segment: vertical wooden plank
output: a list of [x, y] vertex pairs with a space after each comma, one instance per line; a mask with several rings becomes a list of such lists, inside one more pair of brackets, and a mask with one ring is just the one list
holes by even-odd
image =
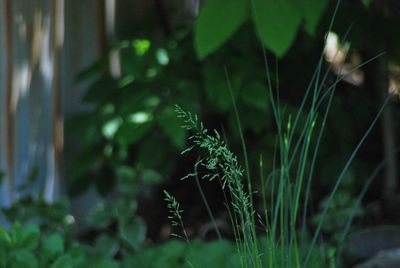
[[53, 38], [52, 42], [53, 56], [52, 66], [53, 70], [52, 77], [52, 121], [52, 144], [54, 163], [54, 174], [51, 182], [46, 182], [46, 192], [45, 194], [47, 201], [53, 202], [58, 194], [60, 182], [60, 173], [64, 140], [63, 121], [63, 117], [61, 103], [60, 67], [60, 58], [64, 40], [64, 0], [53, 0], [52, 19], [53, 17]]
[[105, 20], [106, 15], [105, 14], [105, 1], [103, 0], [99, 0], [97, 1], [96, 2], [96, 16], [97, 22], [96, 20], [97, 25], [96, 30], [97, 30], [98, 48], [100, 55], [104, 55], [106, 52], [108, 44], [107, 43]]
[[[116, 18], [116, 7], [117, 3], [116, 0], [105, 0], [105, 24], [107, 43], [112, 46], [116, 39], [115, 32]], [[110, 75], [115, 78], [119, 78], [121, 75], [121, 71], [120, 54], [118, 49], [112, 49], [109, 54], [109, 67]]]
[[13, 62], [12, 57], [13, 53], [12, 30], [12, 0], [5, 0], [4, 5], [4, 14], [3, 14], [5, 21], [5, 47], [6, 77], [6, 84], [5, 88], [6, 92], [6, 120], [5, 118], [6, 126], [6, 169], [8, 197], [8, 203], [10, 203], [13, 190], [14, 174], [14, 130], [15, 108], [13, 104]]

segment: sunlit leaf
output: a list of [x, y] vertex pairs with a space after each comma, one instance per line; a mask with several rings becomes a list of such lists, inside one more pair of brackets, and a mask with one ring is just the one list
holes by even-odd
[[170, 58], [169, 60], [169, 56], [166, 50], [162, 48], [158, 48], [160, 49], [157, 49], [156, 53], [156, 57], [160, 65], [168, 65]]
[[132, 47], [133, 47], [136, 54], [136, 55], [141, 56], [145, 54], [149, 49], [151, 45], [151, 41], [146, 39], [137, 39], [132, 42]]
[[112, 139], [120, 126], [122, 123], [123, 122], [121, 118], [117, 117], [119, 118], [114, 118], [106, 122], [105, 123], [102, 128], [102, 135], [108, 139]]

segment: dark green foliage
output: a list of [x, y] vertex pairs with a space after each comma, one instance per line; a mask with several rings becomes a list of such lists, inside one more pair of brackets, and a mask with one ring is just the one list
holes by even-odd
[[[127, 184], [118, 183], [121, 187], [118, 197], [117, 197], [110, 201], [104, 201], [98, 205], [90, 214], [88, 219], [91, 226], [104, 233], [104, 234], [96, 238], [96, 244], [102, 247], [102, 242], [106, 241], [109, 246], [101, 249], [101, 251], [106, 251], [108, 256], [109, 255], [114, 258], [118, 251], [122, 253], [126, 256], [142, 248], [146, 235], [146, 225], [142, 218], [136, 215], [137, 205], [137, 201], [131, 197], [136, 195], [131, 192], [137, 189]], [[116, 230], [112, 232], [108, 231], [115, 226]]]
[[206, 243], [195, 240], [189, 245], [183, 242], [175, 240], [171, 240], [163, 245], [154, 247], [143, 252], [133, 257], [127, 262], [134, 267], [165, 268], [188, 268], [193, 267], [226, 268], [231, 268], [240, 267], [238, 257], [233, 245], [233, 244], [227, 241], [217, 241]]
[[197, 19], [194, 32], [195, 36], [195, 47], [199, 58], [202, 59], [217, 49], [230, 38], [239, 27], [243, 24], [247, 17], [249, 6], [247, 0], [238, 0], [233, 2], [228, 0], [209, 0], [203, 7]]
[[198, 56], [201, 60], [221, 47], [223, 43], [227, 42], [238, 29], [250, 16], [254, 24], [254, 32], [259, 35], [265, 46], [279, 57], [284, 56], [292, 44], [302, 24], [307, 33], [314, 35], [320, 19], [324, 12], [327, 4], [327, 0], [282, 0], [278, 1], [270, 0], [243, 0], [231, 2], [224, 0], [210, 0], [202, 8], [196, 21], [195, 30], [195, 47]]
[[121, 266], [117, 262], [103, 255], [95, 255], [85, 247], [69, 241], [65, 241], [63, 237], [57, 233], [43, 234], [36, 225], [29, 224], [25, 226], [15, 223], [8, 233], [4, 228], [0, 226], [0, 265], [3, 267], [28, 268], [57, 268], [74, 267], [78, 268], [82, 267], [93, 267], [116, 268]]
[[69, 200], [63, 199], [55, 203], [50, 204], [42, 197], [34, 198], [30, 196], [23, 196], [9, 208], [3, 208], [0, 212], [9, 223], [18, 222], [35, 222], [47, 230], [52, 231], [56, 231], [66, 233], [70, 232], [74, 228], [73, 223], [68, 220], [69, 204]]
[[[245, 171], [240, 167], [243, 159], [232, 154], [240, 147], [240, 137], [233, 108], [236, 103], [248, 149], [250, 166], [248, 171], [257, 176], [257, 170], [271, 181], [285, 172], [272, 170], [272, 159], [278, 166], [280, 161], [275, 145], [278, 141], [274, 135], [279, 127], [284, 129], [297, 113], [311, 69], [318, 60], [323, 44], [323, 38], [335, 1], [321, 0], [208, 0], [202, 7], [192, 30], [189, 24], [178, 27], [167, 38], [160, 38], [160, 34], [136, 33], [110, 48], [119, 50], [121, 57], [121, 77], [113, 77], [109, 74], [108, 53], [84, 71], [76, 79], [90, 84], [83, 99], [91, 108], [70, 118], [66, 127], [68, 133], [74, 135], [80, 151], [68, 169], [67, 175], [70, 196], [80, 195], [93, 186], [105, 198], [90, 215], [89, 225], [98, 231], [91, 244], [78, 244], [72, 233], [67, 201], [49, 205], [40, 198], [22, 198], [12, 208], [3, 211], [9, 222], [35, 222], [39, 227], [14, 225], [10, 232], [0, 229], [0, 261], [12, 267], [234, 267], [239, 265], [240, 254], [247, 250], [264, 259], [273, 259], [276, 266], [298, 262], [295, 257], [306, 255], [311, 237], [305, 235], [302, 247], [297, 244], [298, 221], [296, 216], [302, 208], [298, 204], [285, 211], [289, 198], [302, 200], [302, 195], [289, 195], [293, 189], [292, 181], [296, 170], [287, 175], [287, 183], [261, 187], [252, 179], [256, 199], [253, 210], [248, 192], [241, 179]], [[143, 187], [151, 186], [188, 170], [176, 157], [187, 145], [188, 135], [194, 150], [202, 151], [202, 165], [210, 172], [203, 177], [210, 179], [220, 178], [225, 188], [230, 190], [233, 211], [246, 218], [242, 223], [248, 230], [240, 230], [236, 238], [252, 249], [239, 248], [226, 241], [205, 243], [194, 240], [189, 243], [178, 202], [170, 195], [166, 196], [175, 219], [174, 224], [183, 228], [185, 243], [174, 240], [146, 249], [146, 224], [137, 214], [137, 197]], [[315, 179], [310, 186], [311, 207], [319, 208], [312, 217], [305, 215], [304, 224], [313, 223], [315, 228], [323, 217], [321, 232], [329, 238], [325, 241], [335, 249], [338, 234], [348, 223], [341, 218], [363, 215], [359, 205], [354, 206], [354, 195], [362, 185], [368, 169], [379, 156], [372, 157], [368, 163], [357, 163], [342, 176], [343, 183], [336, 196], [327, 202], [326, 195], [335, 183], [343, 163], [342, 158], [351, 151], [365, 127], [367, 120], [375, 110], [376, 97], [367, 89], [363, 91], [343, 83], [333, 103], [324, 145], [320, 149], [320, 160], [315, 167]], [[333, 30], [342, 35], [354, 20], [356, 26], [365, 25], [366, 32], [358, 28], [350, 33], [350, 40], [354, 45], [355, 53], [368, 51], [365, 59], [375, 52], [385, 50], [388, 43], [397, 48], [399, 41], [397, 31], [388, 25], [397, 25], [398, 18], [384, 18], [380, 15], [369, 16], [374, 6], [371, 1], [346, 1]], [[275, 208], [282, 215], [293, 213], [295, 219], [275, 228], [275, 237], [281, 237], [282, 244], [277, 247], [274, 239], [256, 239], [254, 227], [260, 228], [255, 211], [261, 190], [266, 190], [268, 218]], [[307, 253], [310, 267], [318, 267], [333, 256], [331, 248], [317, 245]], [[190, 116], [179, 110], [188, 125], [182, 129], [174, 111], [174, 104], [197, 113], [205, 123], [217, 131], [208, 133], [197, 119], [190, 121]], [[300, 127], [321, 119], [320, 113], [308, 121], [306, 112], [311, 103], [306, 103], [304, 112], [298, 113]], [[271, 84], [265, 83], [265, 64], [262, 50], [265, 45], [267, 57], [273, 54], [278, 58], [268, 63]], [[298, 159], [293, 159], [293, 167], [301, 166], [307, 174], [310, 168], [309, 159], [304, 156], [303, 163]], [[270, 107], [271, 91], [280, 96], [278, 107]], [[291, 132], [293, 140], [304, 139], [301, 127]], [[283, 111], [278, 126], [274, 121], [274, 108]], [[285, 189], [286, 197], [276, 202], [278, 187]], [[368, 146], [373, 153], [379, 151], [379, 142], [371, 142]], [[292, 228], [290, 237], [283, 238], [281, 230], [288, 227]], [[336, 80], [335, 73], [328, 72], [327, 81]], [[18, 190], [29, 190], [31, 179]], [[328, 66], [325, 62], [320, 66], [321, 74]], [[15, 245], [7, 244], [9, 240], [19, 241]], [[280, 258], [292, 253], [291, 259]], [[258, 167], [261, 158], [266, 163]], [[241, 225], [236, 221], [233, 228]]]

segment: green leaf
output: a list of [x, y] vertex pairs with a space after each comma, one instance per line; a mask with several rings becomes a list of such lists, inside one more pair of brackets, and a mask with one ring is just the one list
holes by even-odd
[[[143, 267], [156, 268], [161, 267], [165, 268], [188, 267], [182, 265], [182, 259], [186, 255], [187, 251], [187, 245], [181, 241], [177, 240], [169, 240], [164, 244], [146, 249], [139, 254], [134, 254], [128, 261], [130, 267]], [[213, 267], [219, 267], [217, 266], [210, 266]], [[197, 267], [203, 267], [202, 265]]]
[[173, 108], [171, 107], [167, 107], [161, 111], [158, 115], [157, 120], [158, 124], [166, 135], [178, 149], [182, 149], [184, 147], [186, 138], [186, 132], [181, 126], [181, 120], [178, 119], [176, 115]]
[[117, 139], [120, 144], [126, 145], [135, 144], [140, 140], [148, 133], [152, 126], [153, 120], [152, 122], [152, 118], [151, 114], [138, 112], [130, 115], [125, 119], [124, 123], [120, 126], [118, 130], [115, 134], [115, 138]]
[[63, 255], [59, 257], [58, 257], [50, 267], [51, 268], [73, 268], [73, 261], [70, 255]]
[[362, 0], [362, 2], [367, 9], [370, 5], [372, 1], [373, 0]]
[[[144, 167], [149, 168], [156, 169], [161, 171], [164, 166], [168, 164], [166, 160], [170, 160], [169, 155], [170, 148], [166, 146], [161, 139], [157, 139], [157, 137], [151, 137], [153, 138], [145, 139], [142, 141], [137, 153], [137, 162], [142, 164]], [[157, 150], [157, 154], [153, 153]]]
[[116, 219], [121, 222], [126, 222], [130, 219], [131, 219], [135, 212], [137, 208], [137, 204], [135, 200], [130, 198], [128, 200], [126, 199], [120, 198], [113, 202], [112, 207], [113, 212]]
[[265, 46], [273, 52], [279, 57], [282, 57], [288, 50], [292, 44], [295, 38], [300, 25], [302, 21], [302, 15], [297, 3], [293, 0], [253, 0], [254, 6], [252, 10], [252, 18], [255, 24], [258, 33]]
[[95, 249], [96, 253], [100, 256], [114, 257], [114, 256], [117, 252], [119, 248], [118, 242], [117, 241], [106, 234], [102, 234], [101, 236], [96, 239], [95, 245]]
[[0, 227], [0, 250], [4, 249], [5, 248], [10, 246], [11, 244], [11, 239], [9, 235], [5, 229], [1, 226]]
[[143, 181], [146, 183], [158, 183], [162, 181], [163, 177], [157, 172], [151, 169], [146, 169], [142, 171], [141, 176], [142, 181]]
[[39, 243], [40, 233], [38, 226], [31, 224], [28, 225], [22, 228], [20, 224], [15, 224], [12, 228], [12, 236], [14, 243], [15, 247], [20, 248], [25, 248], [31, 250], [35, 249]]
[[118, 268], [121, 266], [116, 261], [108, 259], [98, 259], [100, 260], [96, 260], [92, 265], [91, 263], [90, 267], [103, 268]]
[[97, 267], [95, 266], [88, 266], [86, 261], [87, 257], [86, 255], [85, 257], [85, 248], [81, 246], [75, 245], [73, 245], [71, 249], [69, 251], [64, 254], [60, 256], [53, 262], [51, 266], [48, 267], [53, 268], [67, 268], [86, 267]]
[[90, 223], [97, 227], [101, 228], [105, 228], [106, 227], [112, 222], [113, 218], [113, 212], [109, 205], [104, 203], [100, 203], [93, 211], [91, 211], [88, 218]]
[[218, 49], [222, 44], [226, 42], [243, 23], [246, 19], [248, 10], [247, 7], [248, 0], [208, 0], [201, 9], [195, 24], [194, 34], [195, 48], [199, 59], [203, 59], [211, 53]]
[[107, 101], [113, 98], [117, 89], [117, 85], [115, 81], [110, 77], [106, 76], [102, 76], [91, 84], [86, 91], [83, 97], [83, 101], [85, 102], [92, 103], [96, 103], [100, 102]]
[[26, 249], [20, 249], [22, 250], [17, 250], [13, 251], [10, 255], [10, 267], [17, 268], [37, 268], [39, 267], [38, 262], [33, 253]]
[[[187, 255], [187, 260], [195, 267], [238, 267], [239, 260], [235, 251], [233, 244], [227, 241], [222, 240], [208, 243], [194, 243]], [[204, 258], [205, 255], [208, 258]]]
[[269, 101], [268, 96], [267, 88], [262, 84], [258, 82], [254, 82], [246, 86], [242, 92], [242, 99], [244, 103], [255, 108], [265, 111], [267, 110]]
[[[232, 107], [232, 100], [226, 78], [223, 68], [218, 67], [217, 65], [213, 65], [209, 64], [203, 70], [204, 79], [205, 83], [205, 92], [209, 101], [220, 110], [225, 112]], [[230, 76], [230, 81], [232, 88], [233, 93], [235, 97], [238, 95], [242, 82], [243, 73], [235, 73]]]
[[146, 232], [146, 226], [143, 220], [139, 217], [135, 217], [134, 219], [120, 226], [120, 233], [123, 239], [125, 239], [134, 249], [138, 249], [143, 241], [144, 241]]
[[8, 251], [3, 249], [3, 248], [0, 247], [0, 267], [8, 267], [6, 266], [7, 264]]
[[101, 74], [101, 72], [107, 68], [107, 62], [105, 58], [98, 60], [89, 66], [79, 73], [78, 74], [75, 80], [75, 83], [77, 83], [88, 80], [96, 76], [97, 75]]
[[317, 28], [319, 22], [326, 8], [327, 4], [327, 0], [302, 0], [303, 14], [305, 21], [304, 27], [305, 31], [311, 35], [315, 35], [314, 34]]
[[139, 183], [137, 173], [132, 167], [128, 166], [119, 166], [115, 168], [116, 170], [116, 175], [118, 179], [118, 181], [116, 185], [118, 190], [121, 194], [134, 196], [138, 191], [139, 187]]
[[47, 258], [52, 258], [59, 254], [61, 254], [64, 250], [64, 242], [62, 237], [58, 234], [52, 234], [49, 236], [45, 236], [43, 241], [42, 250], [42, 254], [45, 254]]
[[102, 127], [102, 133], [104, 137], [111, 140], [114, 136], [118, 129], [121, 125], [123, 121], [122, 120], [120, 117], [115, 117], [117, 118], [113, 118], [104, 123], [104, 124]]

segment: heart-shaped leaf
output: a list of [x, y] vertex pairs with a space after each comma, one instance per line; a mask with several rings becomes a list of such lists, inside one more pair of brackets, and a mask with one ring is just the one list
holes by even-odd
[[203, 6], [196, 21], [194, 33], [195, 35], [195, 49], [200, 60], [204, 58], [217, 49], [231, 37], [234, 33], [243, 23], [247, 17], [247, 0], [209, 0]]
[[303, 0], [302, 6], [303, 10], [303, 15], [305, 20], [304, 27], [305, 31], [311, 35], [314, 35], [315, 31], [327, 5], [327, 0]]
[[282, 57], [288, 50], [292, 44], [295, 38], [302, 21], [302, 14], [297, 3], [292, 0], [253, 0], [252, 18], [256, 26], [257, 32], [267, 48], [274, 52], [278, 57]]

